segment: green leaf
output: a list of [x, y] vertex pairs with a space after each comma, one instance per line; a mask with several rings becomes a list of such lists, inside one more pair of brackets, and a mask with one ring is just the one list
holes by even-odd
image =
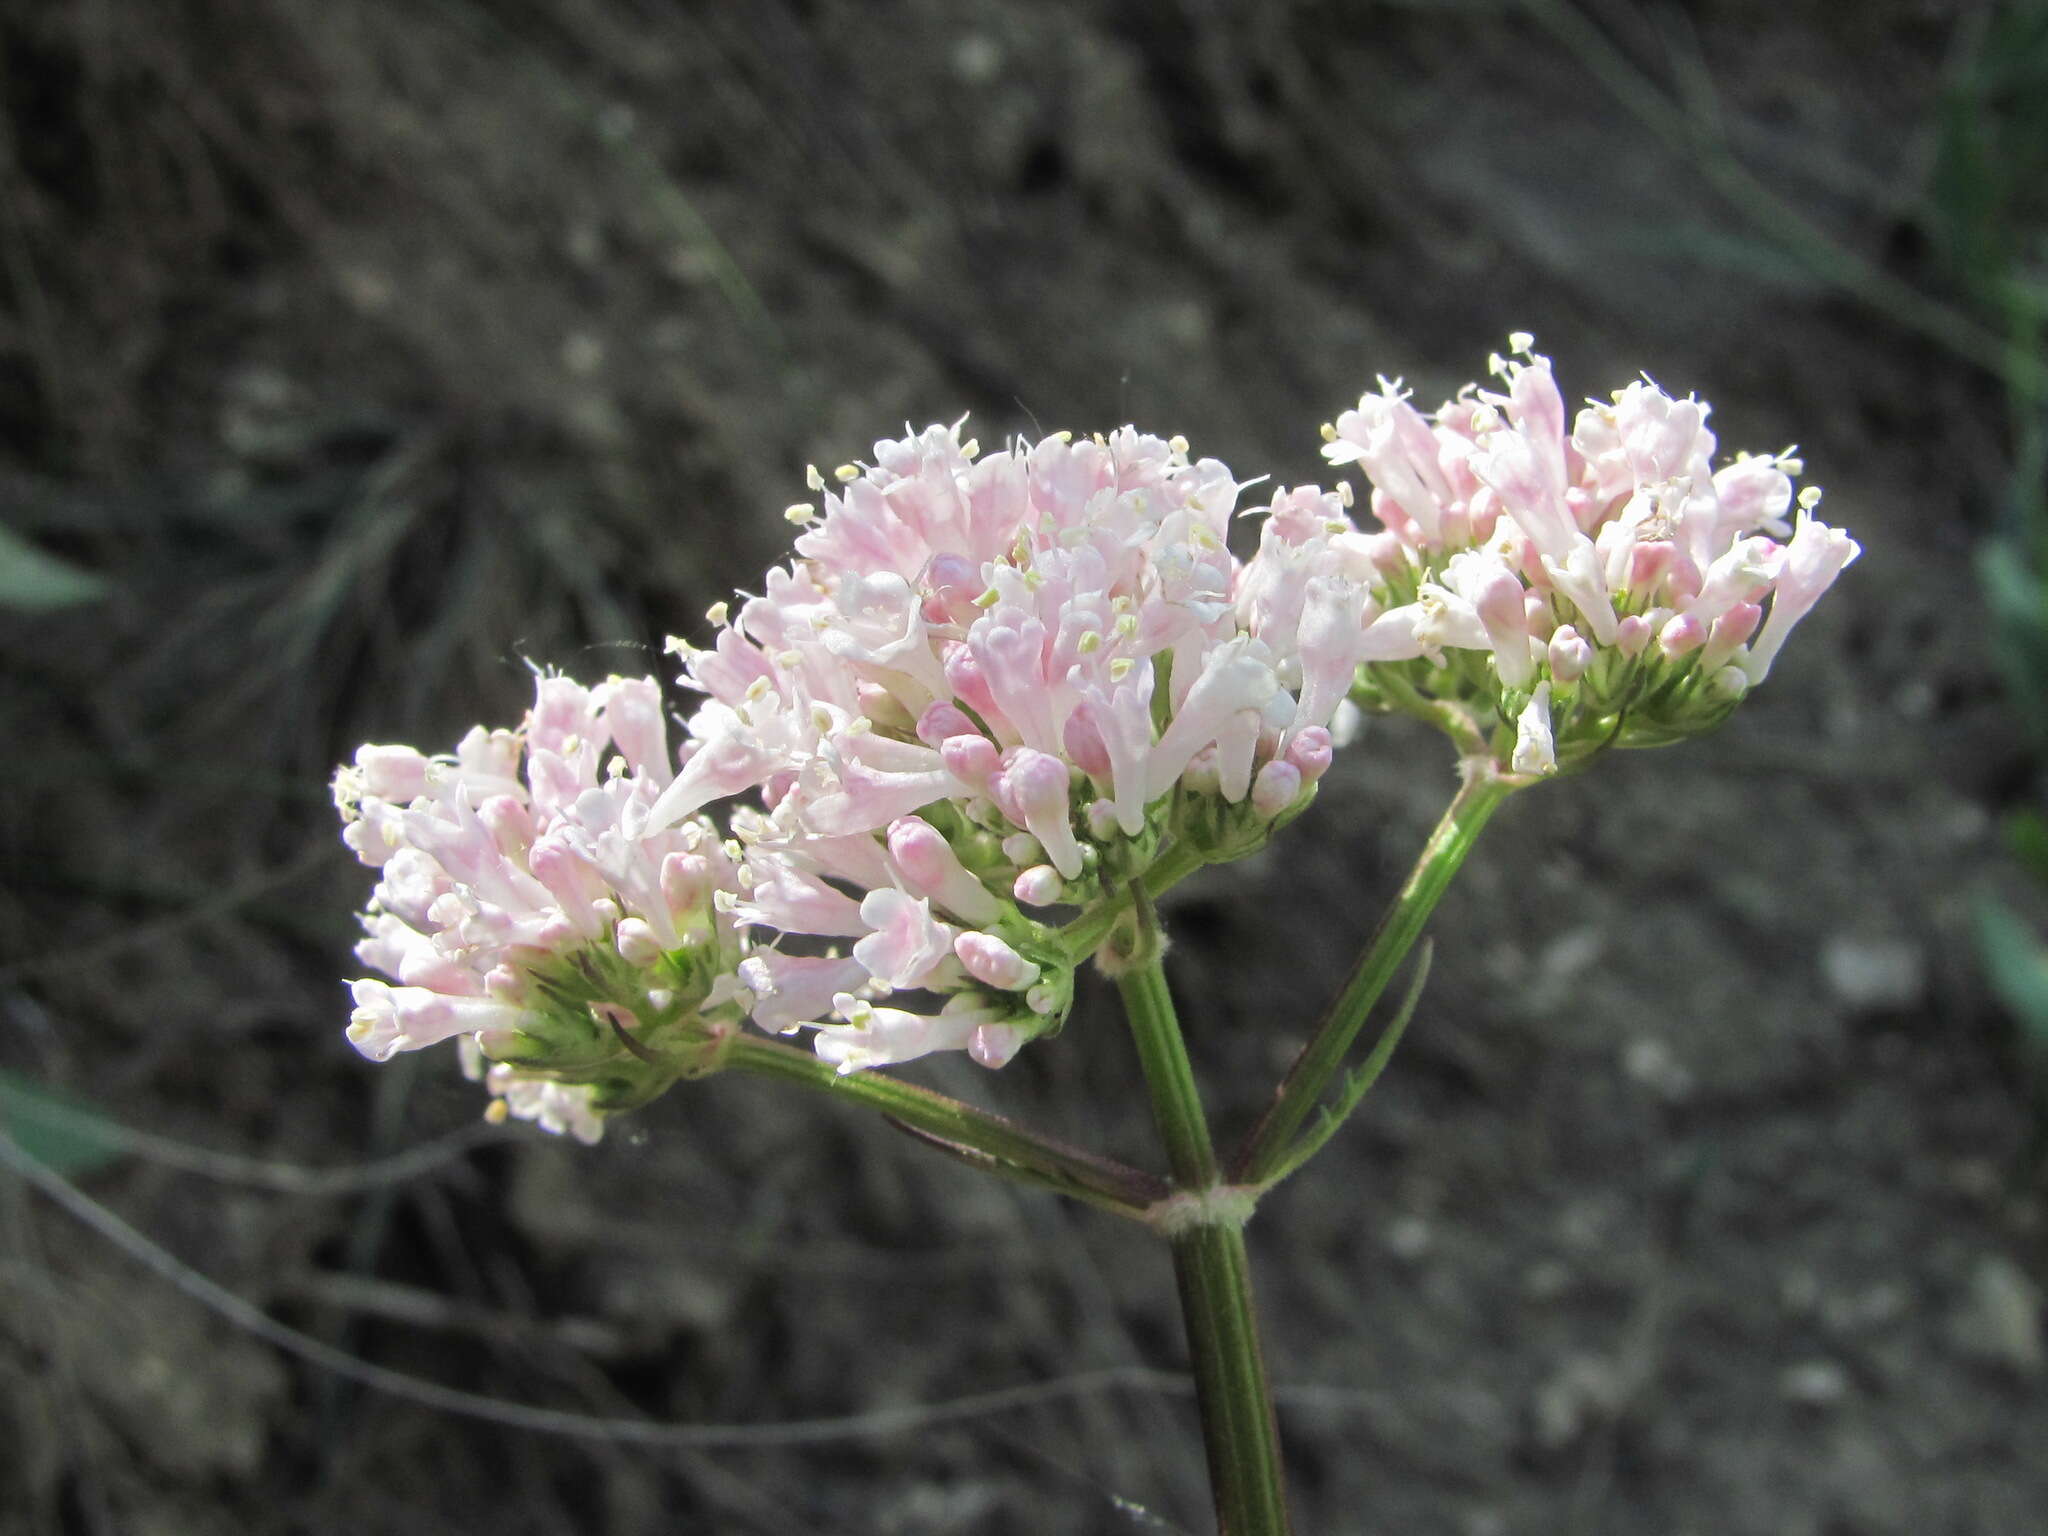
[[92, 1172], [116, 1161], [123, 1149], [123, 1140], [116, 1125], [86, 1105], [17, 1074], [0, 1069], [0, 1129], [34, 1160], [57, 1174], [72, 1175]]
[[2048, 885], [2048, 820], [2039, 811], [2029, 808], [2011, 814], [2006, 818], [2003, 829], [2009, 850], [2020, 865], [2041, 884]]
[[2012, 702], [2036, 740], [2048, 740], [2048, 589], [2016, 542], [1999, 540], [1986, 543], [1978, 550], [1977, 567], [1990, 615], [1994, 653], [2003, 671]]
[[1975, 899], [1974, 912], [1978, 946], [1992, 989], [2017, 1024], [2021, 1049], [2036, 1075], [2048, 1075], [2048, 945], [2030, 926], [1999, 899], [1986, 893]]
[[106, 579], [38, 548], [0, 524], [0, 608], [35, 613], [51, 611], [98, 600], [110, 589]]

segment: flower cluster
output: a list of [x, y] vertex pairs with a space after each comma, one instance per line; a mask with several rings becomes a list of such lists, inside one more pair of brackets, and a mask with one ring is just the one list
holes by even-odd
[[1510, 339], [1516, 356], [1492, 362], [1504, 392], [1469, 386], [1427, 418], [1390, 382], [1324, 430], [1328, 460], [1361, 465], [1373, 486], [1375, 584], [1365, 667], [1353, 697], [1367, 707], [1429, 713], [1433, 704], [1466, 710], [1482, 730], [1500, 721], [1512, 732], [1511, 768], [1532, 775], [1576, 767], [1604, 746], [1662, 745], [1716, 725], [1767, 672], [1790, 631], [1859, 551], [1853, 539], [1812, 517], [1820, 491], [1791, 489], [1803, 466], [1792, 453], [1740, 455], [1717, 471], [1706, 403], [1674, 399], [1645, 379], [1585, 408], [1570, 425], [1548, 361], [1523, 334]]
[[645, 814], [674, 778], [659, 687], [654, 679], [616, 679], [589, 690], [563, 677], [544, 677], [520, 731], [473, 729], [449, 757], [430, 758], [403, 746], [364, 746], [336, 776], [334, 790], [348, 845], [379, 875], [356, 955], [395, 982], [357, 980], [348, 1038], [373, 1061], [456, 1037], [466, 1042], [465, 1061], [494, 1094], [493, 1109], [595, 1140], [600, 1114], [646, 1101], [678, 1077], [715, 1067], [718, 1042], [743, 1016], [737, 970], [747, 948], [727, 902], [739, 890], [740, 868], [710, 823], [693, 819], [650, 834]]
[[1350, 706], [1423, 713], [1524, 776], [1577, 766], [1600, 747], [1669, 741], [1712, 725], [1766, 672], [1788, 632], [1857, 550], [1792, 493], [1795, 458], [1742, 456], [1717, 471], [1704, 406], [1638, 382], [1568, 423], [1547, 362], [1518, 337], [1498, 394], [1471, 387], [1427, 418], [1389, 384], [1325, 430], [1327, 458], [1364, 467], [1378, 531], [1353, 525], [1350, 494], [1302, 486], [1273, 495], [1249, 559], [1229, 548], [1244, 483], [1176, 437], [1055, 435], [983, 456], [955, 425], [876, 445], [873, 462], [810, 475], [791, 562], [768, 573], [760, 593], [714, 607], [708, 647], [672, 641], [698, 703], [673, 754], [657, 682], [615, 678], [594, 689], [546, 676], [518, 732], [473, 730], [450, 757], [369, 746], [335, 780], [349, 845], [381, 874], [358, 955], [394, 982], [358, 980], [350, 1038], [373, 1059], [459, 1037], [502, 1112], [594, 1137], [602, 1116], [718, 1065], [743, 1019], [776, 1034], [810, 1029], [816, 1053], [843, 1073], [955, 1049], [992, 1068], [1065, 1021], [1078, 968], [1099, 947], [1130, 884], [1253, 852], [1312, 800]]
[[[1076, 954], [1050, 914], [1112, 895], [1176, 839], [1209, 861], [1248, 853], [1308, 801], [1332, 754], [1329, 719], [1343, 699], [1355, 664], [1324, 603], [1287, 572], [1252, 581], [1225, 542], [1241, 488], [1222, 463], [1188, 460], [1187, 445], [1127, 430], [1088, 441], [1061, 434], [982, 456], [951, 427], [876, 446], [874, 464], [810, 477], [825, 506], [794, 506], [796, 561], [769, 574], [763, 594], [714, 610], [715, 644], [682, 650], [687, 682], [708, 697], [689, 721], [689, 758], [650, 816], [656, 828], [734, 793], [758, 789], [763, 809], [734, 817], [752, 881], [733, 911], [751, 924], [799, 939], [854, 939], [846, 959], [764, 952], [743, 969], [769, 1028], [817, 1022], [819, 1053], [845, 1067], [876, 1065], [954, 1047], [999, 1066], [1026, 1040], [1059, 1027], [1071, 1000]], [[1326, 527], [1335, 499], [1299, 492], [1275, 500], [1275, 519]], [[939, 1012], [922, 1014], [870, 1001], [900, 990], [944, 995]]]

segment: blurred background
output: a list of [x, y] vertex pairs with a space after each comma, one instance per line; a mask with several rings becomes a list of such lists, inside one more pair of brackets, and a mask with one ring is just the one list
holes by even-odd
[[[1676, 751], [1607, 761], [1510, 806], [1441, 912], [1431, 988], [1393, 1069], [1331, 1151], [1263, 1207], [1251, 1236], [1303, 1533], [2018, 1533], [2048, 1500], [2043, 1336], [2043, 722], [2048, 720], [2041, 320], [2048, 307], [2048, 5], [1917, 0], [1787, 3], [774, 0], [0, 0], [0, 978], [0, 1122], [21, 1147], [186, 1270], [0, 1173], [0, 1531], [109, 1533], [1202, 1532], [1209, 1518], [1192, 1404], [1168, 1382], [1114, 1371], [1184, 1363], [1166, 1257], [1104, 1216], [968, 1176], [879, 1125], [742, 1081], [686, 1085], [591, 1149], [477, 1128], [480, 1099], [444, 1052], [369, 1068], [342, 1039], [364, 871], [339, 846], [325, 781], [360, 740], [448, 747], [469, 723], [516, 721], [535, 661], [583, 676], [672, 671], [658, 645], [779, 556], [805, 465], [865, 457], [874, 439], [972, 410], [979, 438], [1136, 422], [1282, 484], [1324, 478], [1315, 429], [1387, 373], [1432, 406], [1526, 328], [1575, 398], [1648, 374], [1713, 401], [1724, 451], [1797, 443], [1865, 555], [1728, 728]], [[1194, 1053], [1226, 1135], [1246, 1126], [1450, 792], [1449, 749], [1419, 727], [1382, 723], [1344, 759], [1313, 813], [1260, 859], [1183, 887], [1167, 911]], [[1107, 998], [1091, 995], [1064, 1036], [995, 1076], [956, 1062], [911, 1073], [1151, 1164], [1136, 1070]], [[701, 1443], [510, 1427], [391, 1395], [276, 1347], [196, 1274], [333, 1351], [472, 1394], [612, 1420], [735, 1427]], [[868, 1414], [1104, 1370], [1006, 1412], [843, 1424], [765, 1444], [743, 1427]]]

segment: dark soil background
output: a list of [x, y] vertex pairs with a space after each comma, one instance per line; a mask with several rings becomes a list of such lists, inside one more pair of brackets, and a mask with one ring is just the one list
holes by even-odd
[[[2028, 757], [1997, 691], [1969, 557], [2009, 488], [2006, 403], [1928, 232], [1946, 109], [1989, 13], [1936, 0], [1666, 5], [757, 0], [5, 0], [0, 20], [0, 517], [112, 583], [99, 603], [1, 620], [0, 1069], [156, 1137], [72, 1168], [90, 1198], [278, 1321], [379, 1366], [514, 1402], [651, 1423], [755, 1426], [900, 1407], [1115, 1367], [1183, 1364], [1170, 1267], [1142, 1232], [967, 1174], [870, 1122], [749, 1083], [687, 1085], [591, 1150], [497, 1132], [413, 1176], [307, 1189], [295, 1168], [350, 1169], [470, 1128], [481, 1102], [445, 1053], [371, 1069], [342, 1040], [354, 911], [370, 883], [337, 842], [325, 780], [362, 739], [448, 746], [469, 722], [516, 719], [533, 659], [584, 675], [670, 669], [657, 645], [776, 558], [805, 465], [862, 457], [877, 437], [972, 410], [980, 437], [1134, 421], [1283, 482], [1323, 478], [1315, 429], [1386, 372], [1434, 405], [1514, 329], [1533, 330], [1570, 396], [1606, 393], [1639, 370], [1714, 401], [1724, 449], [1798, 443], [1866, 555], [1727, 729], [1523, 796], [1490, 832], [1436, 925], [1436, 976], [1394, 1068], [1330, 1152], [1262, 1209], [1251, 1234], [1303, 1533], [1848, 1536], [2039, 1531], [2048, 1499], [2039, 1120], [1971, 951], [1968, 895], [2000, 870], [1997, 818], [2028, 787]], [[11, 1177], [0, 1176], [0, 1531], [113, 1533], [1201, 1532], [1209, 1520], [1192, 1405], [1167, 1382], [1118, 1377], [1006, 1412], [787, 1445], [651, 1446], [492, 1425], [372, 1390], [274, 1348]], [[1449, 750], [1417, 727], [1375, 726], [1278, 848], [1178, 892], [1167, 913], [1197, 1062], [1226, 1130], [1245, 1127], [1450, 791]], [[1105, 997], [999, 1077], [956, 1063], [917, 1074], [1151, 1163], [1134, 1061]]]

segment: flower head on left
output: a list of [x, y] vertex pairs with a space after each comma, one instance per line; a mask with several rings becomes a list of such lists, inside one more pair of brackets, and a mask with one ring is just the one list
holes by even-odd
[[677, 1079], [711, 1071], [746, 1013], [737, 971], [749, 947], [721, 895], [739, 890], [735, 857], [708, 822], [694, 819], [649, 832], [645, 813], [675, 776], [656, 681], [614, 678], [592, 689], [561, 676], [541, 676], [533, 705], [518, 731], [471, 729], [452, 754], [430, 757], [404, 746], [365, 746], [335, 775], [334, 792], [348, 845], [380, 875], [355, 953], [382, 977], [354, 981], [350, 1042], [373, 1061], [454, 1038], [464, 1042], [465, 1064], [493, 1094], [492, 1110], [595, 1141], [605, 1114], [645, 1102]]

